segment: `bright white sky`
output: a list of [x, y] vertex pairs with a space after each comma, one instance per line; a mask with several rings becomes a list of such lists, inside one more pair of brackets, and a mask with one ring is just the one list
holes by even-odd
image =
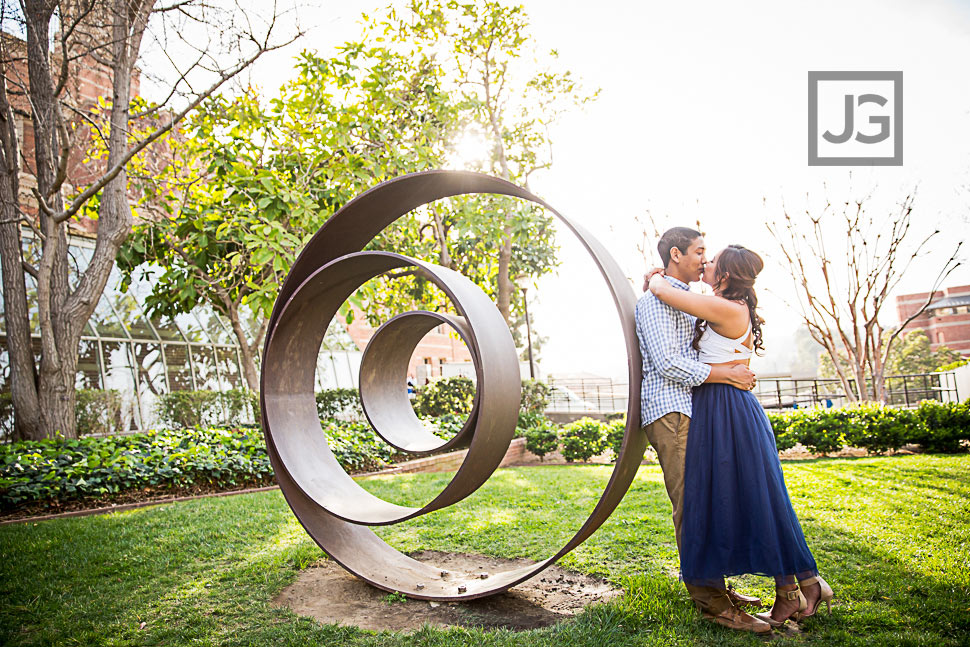
[[[533, 180], [533, 190], [603, 239], [637, 286], [647, 264], [636, 250], [642, 236], [634, 218], [650, 210], [661, 228], [700, 221], [711, 250], [735, 241], [763, 253], [768, 264], [758, 283], [769, 356], [760, 362], [762, 372], [782, 368], [798, 318], [777, 295], [791, 292], [790, 276], [779, 264], [764, 222], [778, 214], [781, 201], [805, 209], [805, 196], [838, 198], [875, 189], [873, 207], [887, 209], [918, 184], [916, 234], [942, 229], [941, 244], [968, 238], [970, 218], [970, 2], [885, 0], [769, 2], [726, 3], [722, 2], [642, 2], [558, 0], [524, 0], [540, 48], [559, 50], [562, 65], [580, 75], [589, 88], [601, 87], [601, 98], [584, 112], [571, 115], [553, 134], [555, 166]], [[807, 72], [811, 70], [903, 70], [905, 166], [852, 168], [853, 193], [846, 193], [850, 168], [807, 166]], [[584, 371], [622, 377], [625, 360], [614, 309], [589, 261], [563, 234], [561, 271], [540, 281], [530, 300], [535, 329], [550, 338], [542, 353], [543, 373]], [[361, 0], [341, 0], [300, 8], [300, 22], [309, 32], [298, 44], [260, 60], [250, 78], [268, 96], [292, 73], [292, 58], [302, 47], [328, 54], [336, 44], [359, 35], [358, 16], [385, 3]], [[925, 290], [942, 258], [932, 256], [904, 277], [899, 293]], [[946, 285], [970, 284], [970, 264], [952, 274]], [[885, 323], [895, 323], [895, 307], [890, 307]]]

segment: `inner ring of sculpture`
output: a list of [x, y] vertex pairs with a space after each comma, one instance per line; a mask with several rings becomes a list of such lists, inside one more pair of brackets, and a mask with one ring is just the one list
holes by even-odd
[[363, 410], [372, 427], [391, 446], [409, 453], [420, 454], [467, 446], [478, 418], [479, 395], [476, 389], [472, 408], [461, 430], [447, 442], [426, 430], [418, 418], [402, 385], [406, 384], [409, 362], [414, 350], [426, 333], [444, 322], [456, 331], [471, 353], [475, 364], [481, 363], [479, 350], [471, 341], [472, 336], [466, 319], [448, 314], [420, 311], [403, 313], [392, 318], [377, 329], [363, 352], [360, 369], [360, 397]]
[[[395, 178], [360, 195], [331, 217], [305, 247], [283, 284], [269, 324], [261, 371], [261, 414], [268, 452], [284, 496], [305, 529], [321, 548], [343, 567], [377, 587], [419, 599], [462, 600], [499, 593], [535, 575], [590, 536], [611, 515], [632, 482], [647, 443], [639, 428], [640, 356], [634, 325], [635, 293], [617, 264], [598, 240], [529, 191], [497, 178], [469, 172], [433, 171]], [[466, 278], [445, 268], [389, 253], [360, 253], [368, 242], [396, 219], [422, 205], [450, 196], [486, 192], [523, 198], [545, 207], [578, 237], [601, 272], [616, 304], [626, 346], [629, 381], [626, 436], [611, 477], [595, 508], [576, 534], [555, 554], [545, 560], [480, 579], [476, 574], [451, 573], [408, 557], [385, 543], [367, 525], [389, 524], [442, 508], [463, 498], [479, 487], [499, 464], [511, 440], [518, 411], [519, 389], [518, 364], [508, 327], [488, 297]], [[388, 270], [411, 265], [443, 289], [462, 316], [446, 320], [461, 334], [471, 353], [478, 378], [476, 406], [461, 432], [446, 444], [415, 427], [400, 403], [401, 383], [393, 374], [400, 371], [402, 351], [387, 352], [393, 341], [413, 338], [423, 327], [438, 324], [444, 316], [431, 313], [404, 313], [386, 323], [365, 352], [368, 364], [362, 366], [361, 395], [370, 421], [389, 443], [417, 453], [468, 444], [468, 455], [450, 483], [434, 500], [420, 508], [398, 506], [369, 495], [339, 467], [321, 432], [314, 401], [313, 380], [316, 356], [327, 325], [343, 301], [363, 282]]]

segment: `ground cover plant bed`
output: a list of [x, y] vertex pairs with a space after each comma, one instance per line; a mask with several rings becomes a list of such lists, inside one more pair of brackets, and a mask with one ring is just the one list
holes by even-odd
[[[275, 482], [261, 429], [256, 428], [197, 428], [193, 429], [151, 431], [122, 436], [90, 437], [73, 440], [59, 439], [0, 444], [0, 519], [18, 518], [156, 499], [224, 492], [271, 485]], [[386, 446], [366, 424], [326, 422], [328, 438], [338, 461], [348, 473], [364, 473], [411, 458]]]
[[[628, 495], [605, 526], [558, 564], [569, 570], [607, 579], [623, 589], [623, 596], [550, 627], [522, 632], [468, 628], [421, 628], [411, 632], [378, 632], [318, 623], [272, 603], [275, 598], [323, 555], [297, 522], [278, 491], [199, 500], [102, 515], [0, 526], [0, 645], [312, 645], [378, 647], [450, 645], [490, 646], [611, 645], [762, 645], [762, 640], [705, 623], [696, 615], [676, 577], [677, 566], [670, 514], [659, 467], [642, 465]], [[923, 455], [810, 460], [783, 464], [792, 499], [821, 570], [838, 595], [832, 613], [801, 622], [800, 633], [777, 634], [772, 642], [779, 645], [964, 646], [970, 631], [970, 455]], [[611, 465], [501, 469], [476, 493], [452, 508], [376, 531], [401, 551], [435, 550], [510, 558], [545, 559], [580, 526], [608, 481]], [[366, 489], [400, 503], [425, 502], [446, 484], [450, 474], [404, 474], [361, 480]], [[773, 588], [765, 578], [735, 578], [742, 590], [768, 598]]]

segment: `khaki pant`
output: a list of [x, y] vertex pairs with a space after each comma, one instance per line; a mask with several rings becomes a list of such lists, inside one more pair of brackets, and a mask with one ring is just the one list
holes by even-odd
[[[678, 412], [671, 412], [647, 425], [644, 430], [650, 443], [656, 451], [663, 474], [667, 492], [673, 508], [673, 521], [678, 552], [681, 548], [681, 528], [683, 516], [685, 460], [690, 417]], [[685, 584], [692, 599], [699, 609], [716, 615], [727, 609], [732, 605], [723, 588]]]

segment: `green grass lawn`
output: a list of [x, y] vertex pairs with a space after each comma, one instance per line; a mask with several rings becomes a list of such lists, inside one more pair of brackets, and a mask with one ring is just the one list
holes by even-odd
[[[297, 571], [322, 557], [277, 492], [192, 501], [113, 514], [0, 527], [0, 645], [10, 645], [422, 645], [758, 645], [762, 639], [707, 624], [698, 618], [682, 586], [669, 574], [677, 569], [672, 527], [659, 467], [642, 467], [632, 489], [609, 521], [588, 541], [561, 561], [566, 567], [606, 577], [625, 586], [626, 596], [609, 604], [592, 607], [574, 621], [531, 632], [424, 629], [414, 634], [375, 633], [320, 624], [269, 604], [274, 595], [297, 577]], [[833, 614], [803, 621], [801, 635], [774, 638], [776, 644], [925, 645], [970, 645], [970, 455], [843, 459], [786, 463], [784, 468], [795, 507], [823, 575], [837, 592]], [[433, 549], [543, 558], [554, 552], [580, 526], [609, 478], [610, 465], [501, 469], [478, 493], [450, 509], [380, 531], [389, 542], [402, 550]], [[363, 482], [368, 489], [396, 501], [426, 501], [446, 483], [448, 474], [380, 477]], [[754, 577], [735, 582], [743, 590], [771, 597], [769, 580]]]

